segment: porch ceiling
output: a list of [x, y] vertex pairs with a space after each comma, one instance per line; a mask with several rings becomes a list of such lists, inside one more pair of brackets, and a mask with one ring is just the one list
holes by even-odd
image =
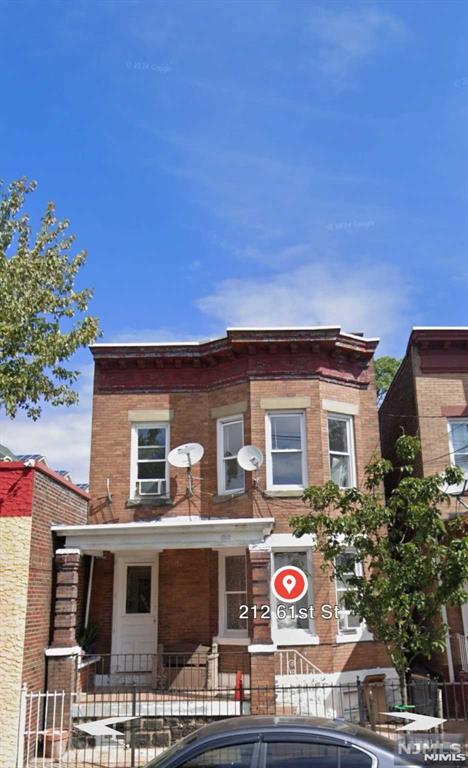
[[77, 548], [87, 555], [105, 551], [117, 552], [173, 549], [226, 548], [247, 546], [260, 543], [270, 534], [274, 523], [274, 518], [204, 519], [183, 517], [146, 522], [69, 526], [52, 526], [52, 530], [59, 536], [66, 537], [66, 548]]

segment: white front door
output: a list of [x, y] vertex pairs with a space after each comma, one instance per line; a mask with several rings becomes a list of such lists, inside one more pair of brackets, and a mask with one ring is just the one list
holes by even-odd
[[151, 669], [151, 656], [157, 652], [157, 607], [158, 585], [158, 556], [156, 552], [148, 555], [116, 555], [114, 569], [113, 626], [112, 642], [113, 670], [138, 671]]

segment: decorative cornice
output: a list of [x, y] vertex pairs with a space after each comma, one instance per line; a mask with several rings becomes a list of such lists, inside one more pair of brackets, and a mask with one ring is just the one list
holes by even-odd
[[[283, 345], [293, 346], [292, 352], [298, 351], [299, 345], [314, 346], [316, 351], [317, 345], [336, 346], [347, 352], [357, 352], [368, 355], [373, 353], [379, 342], [376, 338], [366, 338], [352, 334], [342, 333], [339, 326], [323, 326], [325, 327], [304, 328], [228, 329], [226, 337], [200, 342], [143, 343], [121, 344], [110, 344], [100, 343], [89, 346], [95, 359], [126, 358], [148, 359], [157, 358], [183, 358], [202, 359], [210, 365], [210, 356], [227, 355], [228, 358], [241, 352], [256, 353], [259, 346], [265, 346], [272, 355], [278, 352]], [[249, 351], [249, 345], [253, 345], [254, 349]]]
[[205, 391], [254, 380], [295, 379], [317, 378], [360, 387], [369, 385], [368, 367], [378, 341], [341, 333], [338, 327], [309, 329], [230, 329], [225, 338], [195, 344], [95, 345], [90, 347], [96, 363], [95, 393], [128, 392], [186, 392]]
[[421, 373], [468, 373], [468, 328], [463, 327], [453, 328], [413, 328], [407, 349], [414, 347], [418, 350]]

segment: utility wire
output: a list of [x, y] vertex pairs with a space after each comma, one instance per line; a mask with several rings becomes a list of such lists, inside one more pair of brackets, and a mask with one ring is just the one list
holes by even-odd
[[444, 419], [446, 420], [451, 418], [455, 419], [459, 417], [452, 417], [444, 415], [432, 415], [411, 414], [385, 413], [381, 413], [379, 410], [379, 417], [382, 418], [392, 417], [397, 418], [403, 418], [407, 419], [411, 418], [419, 420], [420, 419]]

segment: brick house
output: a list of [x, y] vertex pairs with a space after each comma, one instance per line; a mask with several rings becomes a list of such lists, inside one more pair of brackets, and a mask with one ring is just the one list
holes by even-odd
[[[47, 658], [45, 652], [51, 640], [51, 604], [54, 582], [53, 568], [55, 544], [51, 530], [51, 524], [82, 524], [86, 523], [88, 498], [87, 493], [60, 474], [49, 468], [44, 460], [40, 458], [23, 461], [0, 445], [0, 615], [1, 637], [0, 672], [2, 683], [2, 706], [0, 710], [0, 729], [1, 735], [0, 766], [7, 768], [15, 764], [20, 687], [25, 683], [31, 691], [40, 691], [55, 684], [47, 676]], [[78, 598], [76, 606], [76, 617], [81, 616], [82, 602]]]
[[[357, 618], [344, 611], [338, 619], [322, 617], [320, 606], [338, 604], [343, 587], [325, 575], [311, 537], [294, 538], [287, 520], [304, 510], [301, 491], [307, 484], [320, 484], [332, 477], [344, 487], [358, 483], [366, 462], [380, 450], [372, 357], [378, 341], [342, 332], [339, 326], [289, 329], [228, 329], [226, 337], [204, 342], [153, 344], [95, 344], [91, 349], [95, 361], [89, 517], [87, 526], [58, 526], [55, 533], [65, 539], [67, 569], [77, 569], [83, 555], [93, 559], [89, 617], [99, 631], [94, 653], [108, 660], [107, 673], [131, 668], [144, 673], [153, 655], [205, 650], [217, 656], [215, 685], [234, 685], [237, 670], [243, 670], [245, 686], [273, 688], [290, 680], [345, 682], [377, 672], [395, 677], [388, 654]], [[293, 563], [308, 573], [308, 591], [300, 605], [315, 607], [315, 616], [277, 618], [277, 606], [270, 592], [270, 572]], [[170, 449], [189, 442], [201, 443], [205, 455], [193, 469], [193, 495], [187, 493], [187, 471], [171, 466], [167, 459]], [[237, 451], [245, 444], [259, 446], [265, 459], [256, 476], [238, 466]], [[73, 615], [53, 644], [65, 648], [74, 643]]]
[[[462, 467], [468, 481], [468, 328], [426, 328], [416, 327], [411, 332], [405, 356], [379, 410], [382, 454], [392, 460], [395, 440], [403, 431], [407, 434], [418, 435], [421, 441], [421, 456], [417, 470], [421, 477], [442, 471], [446, 465], [451, 463]], [[449, 681], [456, 680], [468, 676], [468, 604], [461, 606], [446, 606], [442, 616], [450, 628], [445, 653], [436, 655], [431, 664], [431, 671], [436, 671]], [[468, 507], [468, 495], [464, 485], [450, 490], [453, 495], [450, 505], [443, 510], [443, 515], [466, 514]]]

